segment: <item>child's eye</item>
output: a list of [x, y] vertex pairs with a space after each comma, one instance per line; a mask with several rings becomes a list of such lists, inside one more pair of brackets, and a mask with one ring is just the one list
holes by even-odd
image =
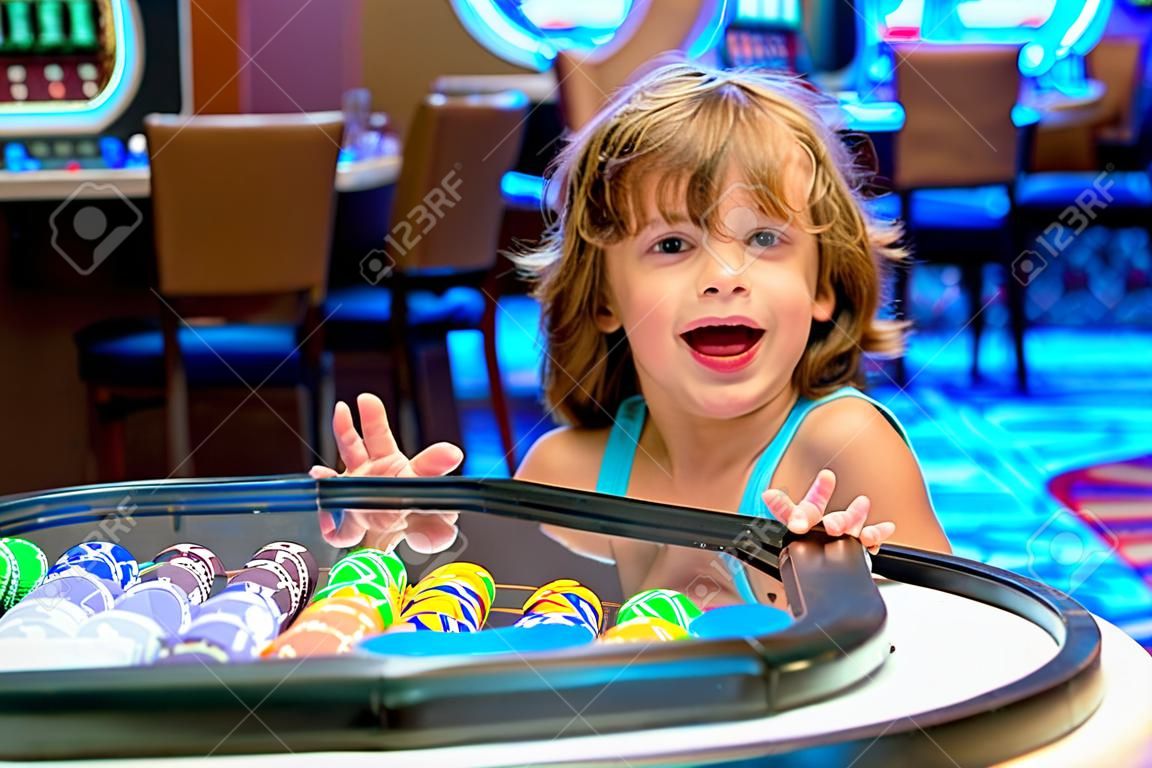
[[658, 253], [665, 254], [678, 254], [682, 253], [688, 249], [688, 244], [685, 239], [678, 237], [667, 237], [661, 239], [654, 245], [652, 250]]
[[773, 230], [763, 230], [753, 234], [750, 239], [750, 244], [756, 247], [765, 248], [773, 247], [779, 244], [781, 239], [780, 233]]

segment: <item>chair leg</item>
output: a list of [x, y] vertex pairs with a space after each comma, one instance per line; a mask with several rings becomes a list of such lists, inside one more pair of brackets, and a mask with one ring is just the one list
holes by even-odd
[[1025, 350], [1025, 335], [1027, 323], [1025, 300], [1025, 285], [1013, 275], [1009, 269], [1004, 277], [1007, 286], [1010, 321], [1014, 345], [1016, 362], [1016, 385], [1019, 392], [1024, 393], [1028, 392], [1028, 377]]
[[983, 265], [979, 262], [965, 262], [962, 266], [962, 278], [968, 298], [971, 338], [971, 356], [970, 377], [974, 383], [980, 381], [981, 377], [979, 362], [981, 342], [985, 325], [985, 320], [983, 310], [983, 291], [984, 287], [983, 272]]
[[[910, 279], [910, 272], [913, 266], [909, 263], [899, 264], [895, 269], [895, 284], [893, 289], [894, 297], [898, 307], [896, 315], [900, 320], [909, 320], [911, 312]], [[908, 386], [907, 357], [907, 349], [904, 354], [894, 360], [894, 376], [896, 385], [902, 389]]]
[[168, 313], [162, 320], [164, 343], [166, 382], [167, 448], [171, 477], [193, 477], [195, 472], [191, 448], [189, 407], [187, 377], [177, 334], [179, 320]]
[[516, 469], [515, 445], [509, 406], [504, 389], [499, 365], [496, 330], [496, 319], [498, 308], [497, 300], [491, 291], [485, 291], [485, 306], [481, 328], [483, 336], [491, 403], [497, 422], [509, 474], [514, 476]]
[[108, 396], [97, 388], [89, 387], [87, 403], [90, 443], [93, 459], [96, 482], [119, 482], [127, 479], [125, 426], [123, 419], [107, 415], [106, 410]]

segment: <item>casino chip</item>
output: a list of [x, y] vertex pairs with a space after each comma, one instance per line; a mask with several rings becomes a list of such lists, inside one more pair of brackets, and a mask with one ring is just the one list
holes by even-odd
[[303, 589], [303, 602], [307, 603], [318, 586], [319, 574], [319, 567], [315, 558], [307, 548], [297, 543], [288, 541], [276, 541], [266, 545], [253, 555], [252, 560], [269, 559], [285, 565], [285, 561], [293, 562], [297, 567]]
[[625, 623], [617, 624], [603, 633], [598, 641], [606, 644], [621, 643], [644, 642], [648, 643], [681, 640], [689, 637], [687, 630], [678, 625], [660, 618], [650, 617], [638, 617]]
[[[22, 538], [1, 538], [0, 543], [0, 611], [23, 599], [38, 586], [45, 576], [48, 568], [48, 563], [43, 551], [35, 544]], [[9, 576], [7, 583], [4, 574], [6, 570]], [[7, 605], [4, 601], [7, 592]]]
[[90, 614], [79, 605], [57, 599], [49, 599], [30, 597], [19, 604], [0, 619], [0, 637], [31, 638], [73, 637], [83, 622], [87, 620]]
[[196, 621], [217, 615], [228, 616], [239, 620], [248, 628], [258, 646], [262, 647], [274, 639], [279, 632], [282, 618], [277, 605], [270, 595], [265, 593], [234, 590], [213, 596], [198, 609]]
[[76, 570], [46, 581], [30, 593], [27, 599], [39, 599], [58, 602], [69, 602], [82, 608], [90, 615], [110, 609], [115, 601], [111, 584], [97, 578], [87, 571]]
[[254, 559], [245, 564], [244, 570], [263, 570], [268, 571], [275, 575], [277, 579], [276, 588], [287, 592], [290, 599], [289, 614], [295, 616], [304, 604], [304, 590], [300, 580], [289, 571], [288, 567], [274, 560]]
[[617, 623], [622, 624], [640, 617], [660, 618], [687, 629], [694, 619], [703, 613], [685, 594], [669, 589], [649, 589], [636, 594], [622, 605], [617, 615]]
[[201, 579], [207, 578], [209, 585], [207, 593], [209, 595], [226, 585], [227, 577], [223, 561], [209, 548], [193, 543], [179, 543], [171, 546], [163, 550], [153, 558], [153, 563], [173, 563], [189, 569], [198, 574]]
[[[130, 587], [137, 580], [139, 571], [137, 562], [130, 552], [121, 546], [110, 542], [94, 541], [79, 544], [66, 551], [57, 561], [53, 569], [64, 567], [69, 563], [88, 564], [80, 566], [98, 576], [115, 582], [118, 592]], [[104, 576], [103, 569], [96, 564], [100, 562], [107, 563], [108, 575]]]
[[201, 576], [186, 568], [174, 563], [162, 563], [154, 567], [147, 569], [141, 577], [142, 583], [161, 581], [170, 583], [178, 587], [186, 594], [193, 605], [199, 605], [207, 599], [207, 593], [208, 585]]
[[169, 636], [168, 631], [152, 618], [128, 611], [114, 609], [95, 615], [81, 624], [76, 633], [76, 637], [80, 638], [123, 643], [131, 648], [131, 664], [151, 664], [159, 655]]
[[180, 586], [165, 580], [150, 580], [138, 583], [117, 599], [113, 606], [114, 610], [134, 613], [152, 619], [162, 627], [170, 638], [176, 637], [190, 626], [192, 615], [192, 605], [188, 595]]
[[386, 586], [373, 581], [361, 581], [352, 583], [331, 585], [317, 592], [313, 598], [313, 606], [332, 598], [358, 598], [366, 600], [372, 604], [378, 613], [385, 628], [395, 624], [400, 614], [399, 597], [395, 591]]
[[260, 561], [279, 569], [279, 574], [271, 568], [261, 567], [247, 567], [233, 575], [225, 592], [235, 588], [251, 591], [261, 591], [268, 595], [276, 604], [281, 616], [282, 629], [291, 621], [295, 611], [291, 594], [285, 584], [289, 579], [284, 568], [271, 561]]
[[222, 611], [208, 615], [198, 615], [180, 639], [185, 642], [203, 641], [211, 643], [224, 651], [230, 661], [245, 661], [257, 658], [261, 649], [268, 643], [255, 636], [253, 629], [246, 624], [243, 618]]

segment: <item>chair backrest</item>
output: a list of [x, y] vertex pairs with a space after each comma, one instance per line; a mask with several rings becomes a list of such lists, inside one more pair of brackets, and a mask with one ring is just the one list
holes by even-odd
[[1131, 142], [1137, 137], [1136, 114], [1136, 103], [1141, 91], [1145, 40], [1140, 37], [1119, 37], [1105, 36], [1087, 56], [1087, 70], [1091, 77], [1104, 83], [1107, 88], [1101, 107], [1101, 112], [1106, 123], [1101, 132], [1103, 137], [1124, 142]]
[[252, 296], [307, 293], [314, 303], [323, 298], [330, 254], [336, 168], [344, 124], [339, 113], [280, 115], [149, 116], [145, 122], [149, 142], [159, 293], [172, 299]]
[[1019, 133], [1011, 118], [1021, 90], [1017, 47], [1002, 45], [917, 45], [895, 46], [897, 96], [906, 113], [906, 123], [894, 140], [894, 187], [905, 190], [927, 187], [955, 187], [1010, 183], [1018, 171]]
[[528, 107], [527, 97], [517, 90], [455, 97], [432, 93], [420, 104], [407, 134], [385, 250], [401, 269], [450, 268], [460, 270], [483, 270], [495, 264], [504, 208], [500, 185], [504, 174], [513, 168], [521, 148]]
[[560, 109], [569, 130], [577, 130], [590, 120], [609, 98], [612, 92], [673, 56], [684, 51], [701, 25], [721, 10], [719, 0], [637, 0], [636, 6], [611, 43], [587, 53], [560, 51], [554, 61], [558, 86]]

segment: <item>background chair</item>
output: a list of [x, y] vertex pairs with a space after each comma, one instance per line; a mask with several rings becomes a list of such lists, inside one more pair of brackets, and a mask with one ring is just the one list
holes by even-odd
[[157, 319], [112, 320], [77, 333], [80, 372], [88, 387], [94, 446], [101, 479], [121, 479], [126, 473], [123, 420], [128, 411], [160, 400], [167, 404], [167, 459], [173, 476], [194, 474], [189, 432], [189, 390], [219, 387], [295, 387], [306, 444], [301, 447], [306, 466], [334, 453], [320, 445], [327, 411], [322, 332], [317, 310], [324, 297], [332, 223], [335, 174], [343, 121], [337, 113], [316, 115], [236, 116], [150, 116], [145, 123], [150, 146], [159, 312]]
[[[896, 46], [898, 99], [906, 111], [906, 124], [893, 141], [893, 186], [897, 193], [872, 201], [878, 216], [903, 219], [913, 247], [914, 263], [940, 262], [957, 264], [961, 270], [970, 308], [973, 378], [979, 378], [979, 353], [985, 318], [982, 303], [984, 263], [1003, 264], [1019, 386], [1026, 387], [1024, 285], [1010, 273], [1018, 250], [1013, 225], [1012, 190], [1020, 160], [1027, 147], [1027, 136], [1012, 121], [1020, 87], [1016, 48], [1007, 46], [931, 46]], [[905, 314], [911, 308], [909, 269], [898, 271], [896, 295]], [[902, 361], [896, 371], [901, 384], [907, 380]]]
[[[495, 271], [504, 203], [501, 197], [501, 180], [519, 156], [528, 99], [518, 91], [462, 96], [429, 95], [419, 107], [406, 138], [389, 228], [377, 251], [364, 255], [361, 284], [333, 289], [328, 300], [328, 340], [333, 349], [390, 348], [400, 353], [393, 356], [393, 384], [401, 407], [401, 438], [410, 446], [429, 441], [420, 414], [438, 406], [433, 402], [419, 409], [417, 379], [421, 351], [430, 344], [443, 345], [449, 331], [479, 329], [483, 336], [491, 399], [509, 472], [515, 469], [514, 439], [497, 356], [496, 321], [499, 308]], [[424, 401], [431, 401], [426, 384]]]
[[611, 42], [590, 52], [559, 51], [554, 61], [561, 112], [569, 130], [578, 130], [595, 115], [615, 90], [648, 71], [678, 58], [700, 30], [700, 25], [714, 16], [718, 0], [639, 0], [636, 8]]

